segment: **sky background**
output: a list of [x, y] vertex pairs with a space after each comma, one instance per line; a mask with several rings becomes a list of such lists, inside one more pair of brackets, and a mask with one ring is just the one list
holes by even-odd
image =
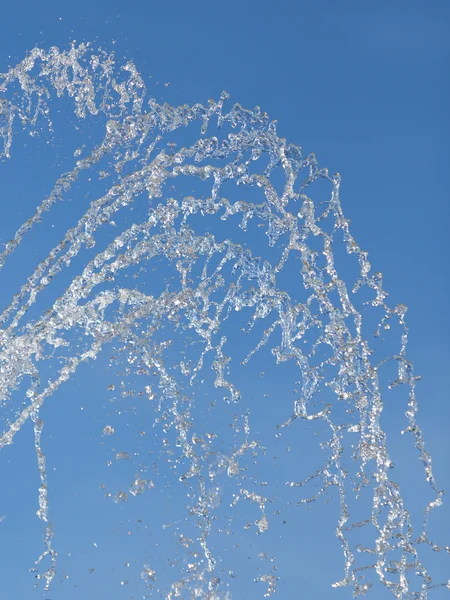
[[[341, 202], [355, 239], [368, 252], [374, 271], [382, 271], [391, 306], [406, 303], [410, 340], [408, 353], [423, 381], [418, 383], [419, 418], [439, 486], [450, 491], [450, 456], [448, 262], [449, 193], [448, 189], [449, 131], [450, 4], [444, 1], [314, 2], [260, 1], [111, 2], [50, 3], [7, 3], [2, 9], [0, 24], [0, 71], [4, 72], [36, 45], [66, 47], [73, 41], [93, 41], [116, 52], [118, 62], [132, 58], [157, 99], [167, 98], [170, 104], [204, 102], [225, 90], [246, 108], [258, 105], [278, 122], [278, 134], [318, 156], [319, 164], [342, 174]], [[115, 600], [141, 597], [136, 578], [139, 563], [158, 559], [161, 521], [175, 522], [179, 498], [153, 494], [151, 505], [146, 494], [123, 506], [105, 501], [102, 476], [111, 489], [129, 476], [129, 471], [108, 471], [100, 434], [106, 418], [88, 398], [97, 398], [106, 407], [107, 360], [101, 357], [93, 369], [88, 365], [43, 416], [50, 433], [45, 440], [50, 469], [58, 473], [52, 519], [61, 560], [53, 591], [46, 595], [34, 586], [28, 569], [42, 550], [42, 525], [35, 517], [38, 481], [31, 428], [25, 428], [14, 444], [0, 453], [3, 486], [0, 530], [1, 600], [64, 599], [89, 598]], [[285, 566], [279, 583], [279, 598], [351, 598], [350, 589], [332, 590], [329, 585], [343, 575], [342, 554], [333, 533], [338, 510], [332, 500], [318, 504], [304, 516], [293, 511], [281, 544], [276, 525], [266, 553], [277, 547], [277, 564]], [[51, 166], [51, 154], [36, 161], [29, 152], [29, 173], [24, 179], [16, 169], [6, 174], [7, 165], [0, 165], [0, 241], [4, 243], [29, 216], [51, 180], [39, 168], [41, 159]], [[232, 598], [262, 598], [265, 585], [252, 583], [261, 565], [243, 555], [229, 560], [245, 573]], [[449, 543], [450, 510], [446, 504], [431, 526], [440, 543]], [[11, 272], [1, 283], [0, 298], [3, 307], [25, 275]], [[265, 381], [254, 388], [283, 395], [281, 379]], [[277, 415], [267, 405], [255, 427], [276, 422]], [[438, 580], [450, 579], [449, 563], [436, 558]], [[387, 427], [390, 413], [395, 424], [400, 409], [394, 404], [385, 406]], [[127, 436], [133, 438], [140, 427], [130, 416]], [[300, 452], [311, 445], [306, 435], [293, 461], [300, 461]], [[430, 599], [448, 597], [448, 591], [438, 589]], [[382, 589], [372, 598], [389, 598]], [[173, 542], [160, 552], [175, 552]], [[413, 465], [404, 477], [416, 475]], [[136, 523], [136, 516], [142, 514], [144, 523]], [[242, 547], [253, 541], [241, 538]], [[64, 157], [65, 145], [57, 150]], [[123, 566], [133, 556], [131, 567]], [[408, 467], [411, 454], [403, 462]]]

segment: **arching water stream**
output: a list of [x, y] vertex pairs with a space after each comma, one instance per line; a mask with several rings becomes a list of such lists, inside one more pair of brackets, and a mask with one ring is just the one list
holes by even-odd
[[[415, 374], [407, 355], [406, 306], [389, 306], [380, 273], [373, 272], [367, 256], [352, 236], [339, 199], [340, 177], [319, 166], [315, 156], [277, 136], [276, 124], [260, 111], [230, 105], [226, 94], [204, 106], [170, 106], [151, 99], [133, 63], [117, 68], [113, 56], [87, 44], [73, 45], [69, 51], [34, 49], [26, 59], [0, 77], [0, 131], [5, 172], [18, 144], [25, 143], [32, 158], [37, 142], [55, 147], [54, 169], [64, 165], [45, 198], [41, 198], [0, 254], [0, 266], [3, 270], [0, 345], [1, 450], [14, 443], [31, 420], [40, 481], [38, 515], [45, 529], [43, 553], [32, 568], [39, 585], [50, 592], [58, 569], [58, 548], [52, 523], [51, 456], [44, 453], [47, 429], [42, 413], [48, 403], [57, 403], [69, 380], [76, 379], [83, 364], [104, 359], [111, 364], [106, 377], [115, 416], [102, 421], [98, 437], [115, 451], [109, 469], [126, 464], [129, 485], [107, 492], [103, 502], [132, 503], [145, 496], [145, 510], [153, 515], [148, 527], [160, 527], [161, 520], [154, 508], [168, 488], [178, 499], [174, 538], [179, 558], [164, 579], [155, 563], [140, 565], [145, 597], [240, 599], [239, 569], [250, 571], [257, 584], [253, 598], [274, 595], [284, 561], [260, 548], [273, 527], [286, 533], [287, 553], [299, 559], [308, 551], [307, 539], [292, 540], [283, 524], [283, 511], [290, 511], [297, 524], [309, 516], [302, 510], [325, 498], [339, 508], [333, 531], [343, 553], [341, 580], [330, 581], [329, 598], [348, 585], [348, 597], [389, 591], [394, 599], [428, 598], [432, 589], [447, 587], [447, 581], [434, 581], [423, 555], [428, 548], [449, 553], [428, 537], [429, 513], [443, 502], [416, 419]], [[413, 523], [392, 459], [386, 433], [386, 397], [402, 391], [402, 431], [422, 468], [419, 484], [427, 483], [420, 522]], [[43, 256], [24, 255], [24, 280], [13, 290], [8, 265], [47, 223], [49, 248]], [[228, 540], [242, 530], [262, 566], [244, 566], [231, 557], [241, 546]], [[74, 140], [73, 157], [58, 157], [58, 134]], [[131, 427], [120, 448], [114, 440], [122, 424]], [[157, 475], [163, 467], [171, 473], [163, 480]]]

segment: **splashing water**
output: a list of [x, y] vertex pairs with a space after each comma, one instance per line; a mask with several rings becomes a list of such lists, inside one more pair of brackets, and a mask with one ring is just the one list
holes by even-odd
[[[145, 454], [169, 465], [184, 512], [176, 529], [177, 549], [185, 553], [173, 567], [172, 581], [161, 583], [157, 565], [142, 561], [140, 578], [149, 596], [156, 590], [168, 599], [183, 597], [217, 599], [240, 597], [228, 553], [229, 538], [242, 530], [260, 551], [269, 532], [289, 504], [298, 523], [311, 503], [334, 493], [340, 508], [335, 533], [344, 554], [344, 575], [333, 587], [351, 586], [355, 597], [385, 586], [394, 598], [429, 598], [429, 590], [449, 584], [434, 582], [422, 556], [424, 549], [450, 551], [428, 538], [429, 513], [443, 502], [416, 419], [415, 375], [407, 354], [406, 306], [389, 307], [380, 272], [373, 274], [366, 254], [353, 239], [339, 200], [340, 177], [320, 168], [313, 153], [304, 157], [300, 148], [277, 136], [276, 124], [258, 109], [247, 110], [236, 104], [226, 112], [227, 94], [205, 105], [172, 107], [147, 98], [145, 85], [132, 62], [117, 70], [113, 56], [88, 44], [72, 45], [69, 51], [35, 49], [19, 64], [0, 77], [0, 126], [5, 170], [19, 125], [34, 138], [45, 131], [53, 144], [58, 127], [70, 128], [75, 141], [85, 122], [91, 128], [74, 153], [75, 166], [58, 177], [51, 191], [0, 252], [0, 268], [4, 270], [36, 228], [64, 202], [77, 197], [78, 222], [74, 221], [34, 269], [0, 315], [0, 393], [3, 415], [0, 449], [10, 446], [21, 429], [31, 420], [40, 479], [38, 517], [45, 523], [44, 550], [33, 569], [48, 591], [58, 569], [45, 454], [43, 406], [85, 363], [107, 354], [112, 370], [122, 364], [121, 382], [108, 385], [117, 411], [101, 425], [99, 435], [105, 445], [115, 439], [128, 407], [143, 426], [139, 439], [122, 448], [114, 441], [114, 459], [107, 464], [138, 471], [129, 487], [106, 495], [119, 505], [137, 501], [165, 487], [143, 462]], [[429, 486], [422, 523], [415, 529], [398, 482], [381, 420], [386, 395], [399, 386], [408, 393], [404, 431], [412, 437]], [[264, 596], [277, 594], [277, 559], [255, 549], [262, 565], [253, 576]], [[302, 439], [317, 446], [325, 458], [308, 473], [308, 454], [300, 456]], [[94, 193], [84, 207], [80, 189]], [[69, 117], [68, 101], [75, 106], [74, 122]], [[272, 445], [277, 451], [278, 470], [272, 459]], [[301, 539], [293, 553], [302, 556]], [[97, 134], [101, 142], [86, 148]], [[241, 509], [251, 518], [243, 524]], [[10, 291], [3, 283], [3, 298]]]

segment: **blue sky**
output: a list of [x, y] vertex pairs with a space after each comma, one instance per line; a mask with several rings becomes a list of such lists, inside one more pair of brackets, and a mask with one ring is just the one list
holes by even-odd
[[[341, 201], [356, 240], [369, 254], [374, 271], [382, 271], [391, 306], [406, 303], [410, 332], [409, 355], [422, 379], [418, 384], [419, 418], [439, 486], [450, 491], [449, 390], [448, 236], [449, 198], [447, 178], [449, 121], [450, 7], [446, 1], [363, 3], [349, 0], [308, 2], [267, 1], [118, 2], [32, 3], [27, 1], [4, 6], [0, 26], [0, 69], [2, 73], [37, 45], [67, 47], [72, 40], [92, 41], [116, 52], [117, 60], [132, 59], [157, 100], [192, 104], [218, 98], [223, 89], [246, 108], [258, 105], [278, 122], [278, 134], [318, 156], [319, 164], [342, 174]], [[113, 476], [106, 466], [111, 443], [100, 434], [107, 419], [119, 419], [115, 411], [109, 412], [107, 357], [100, 357], [94, 366], [84, 365], [77, 377], [45, 406], [43, 443], [47, 456], [54, 503], [55, 542], [60, 555], [59, 570], [51, 595], [35, 590], [28, 569], [42, 550], [42, 524], [36, 519], [38, 478], [31, 426], [25, 427], [14, 444], [0, 452], [0, 465], [5, 491], [2, 495], [0, 534], [6, 531], [2, 548], [0, 600], [96, 598], [115, 600], [139, 596], [139, 564], [170, 558], [176, 544], [162, 541], [161, 521], [175, 522], [181, 501], [174, 490], [169, 501], [163, 494], [144, 494], [121, 506], [107, 500], [99, 484], [106, 483], [109, 491], [129, 479], [130, 471], [118, 464]], [[236, 557], [224, 543], [222, 552], [234, 569], [242, 571], [232, 598], [262, 598], [265, 584], [253, 584], [261, 564], [245, 556], [251, 544], [263, 544], [268, 556], [272, 550], [280, 567], [279, 597], [350, 598], [350, 589], [331, 590], [330, 584], [342, 576], [342, 554], [333, 532], [337, 516], [336, 499], [317, 503], [306, 513], [286, 507], [287, 527], [276, 523], [268, 540], [236, 532], [243, 554]], [[29, 164], [29, 176], [22, 178], [18, 166], [1, 164], [0, 241], [4, 244], [27, 218], [52, 180], [74, 147], [66, 141], [37, 160], [31, 147], [19, 151], [19, 165]], [[393, 446], [403, 470], [398, 475], [414, 508], [416, 466], [396, 441]], [[257, 394], [266, 388], [273, 397], [293, 394], [273, 375], [254, 385], [250, 373], [241, 384]], [[306, 432], [300, 442], [293, 434], [288, 470], [307, 452], [313, 470], [316, 450]], [[1, 282], [0, 300], [2, 309], [25, 277], [13, 264]], [[433, 518], [431, 527], [440, 543], [449, 544], [450, 515], [447, 504]], [[387, 431], [399, 424], [403, 398], [394, 394], [385, 407]], [[278, 422], [275, 407], [267, 405], [254, 416], [256, 431]], [[139, 421], [130, 410], [123, 446], [139, 435]], [[450, 564], [436, 555], [437, 580], [450, 579]], [[75, 216], [75, 207], [55, 216], [61, 228]], [[34, 259], [25, 246], [20, 265], [26, 270]], [[449, 591], [435, 590], [429, 598], [443, 598]], [[382, 589], [372, 594], [373, 598], [389, 597]], [[249, 522], [259, 515], [249, 510]], [[263, 370], [257, 362], [253, 376]], [[159, 581], [171, 576], [167, 569]], [[132, 555], [131, 567], [123, 567]], [[158, 474], [165, 481], [169, 474]]]

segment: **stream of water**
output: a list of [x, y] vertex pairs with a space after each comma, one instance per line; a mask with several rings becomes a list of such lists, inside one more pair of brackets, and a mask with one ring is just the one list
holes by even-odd
[[[340, 510], [333, 530], [343, 553], [342, 577], [332, 585], [356, 596], [385, 587], [395, 599], [428, 599], [430, 590], [449, 584], [433, 580], [421, 551], [428, 548], [449, 553], [429, 539], [429, 514], [442, 503], [442, 492], [435, 481], [417, 417], [416, 376], [407, 354], [406, 306], [389, 306], [381, 274], [373, 271], [366, 253], [353, 237], [339, 198], [340, 176], [320, 166], [315, 157], [277, 135], [276, 123], [257, 107], [250, 111], [230, 102], [226, 94], [205, 104], [173, 106], [153, 100], [134, 64], [117, 65], [113, 55], [89, 44], [74, 45], [68, 50], [37, 48], [0, 78], [0, 152], [6, 170], [18, 144], [57, 139], [59, 128], [73, 129], [72, 168], [61, 173], [0, 252], [0, 267], [4, 272], [30, 236], [71, 200], [75, 219], [14, 290], [3, 279], [0, 345], [1, 450], [15, 442], [21, 429], [32, 421], [40, 482], [38, 516], [45, 530], [43, 551], [32, 570], [48, 592], [59, 569], [47, 461], [44, 451], [47, 431], [42, 412], [84, 365], [106, 355], [113, 369], [120, 362], [126, 377], [108, 387], [133, 403], [136, 414], [146, 414], [140, 452], [156, 443], [157, 462], [168, 465], [185, 514], [177, 517], [195, 532], [190, 537], [180, 530], [176, 541], [185, 553], [174, 568], [172, 582], [162, 584], [156, 565], [142, 564], [142, 580], [148, 597], [157, 593], [166, 598], [241, 598], [238, 581], [229, 566], [226, 537], [241, 527], [258, 540], [268, 536], [284, 503], [297, 504], [297, 520], [305, 518], [301, 510], [325, 497], [334, 499]], [[428, 491], [420, 525], [414, 524], [397, 478], [382, 422], [386, 415], [385, 390], [401, 389], [405, 399], [403, 433], [416, 453]], [[117, 504], [134, 502], [145, 494], [149, 507], [156, 484], [141, 463], [137, 476], [130, 465], [130, 486], [108, 495]], [[261, 596], [277, 595], [277, 557], [253, 573]], [[308, 431], [314, 438], [307, 442], [322, 460], [302, 477], [302, 457], [295, 444], [307, 439]], [[268, 465], [271, 444], [281, 444], [287, 435], [294, 441], [280, 450], [278, 470]], [[110, 443], [118, 427], [105, 419], [101, 438]], [[131, 450], [123, 449], [115, 457], [117, 464], [131, 464]], [[79, 189], [91, 193], [84, 209]], [[299, 542], [296, 556], [308, 551], [307, 543]], [[241, 522], [244, 510], [252, 517]]]

